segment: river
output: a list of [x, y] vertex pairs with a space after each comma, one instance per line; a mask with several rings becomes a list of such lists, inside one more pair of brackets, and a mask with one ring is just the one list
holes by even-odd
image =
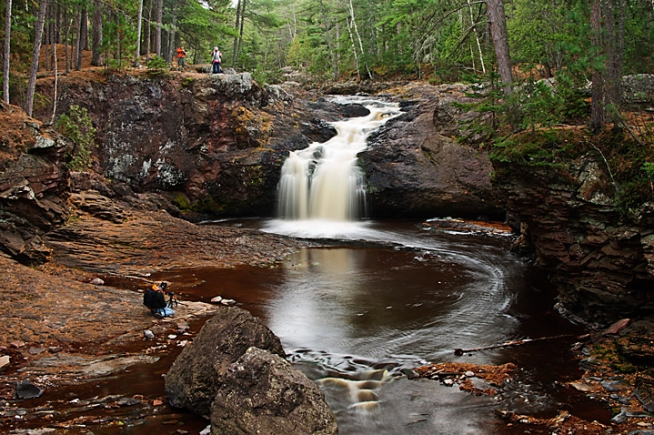
[[[494, 415], [496, 409], [541, 416], [553, 416], [561, 409], [574, 410], [575, 415], [607, 422], [611, 413], [565, 386], [565, 382], [578, 379], [581, 372], [570, 351], [574, 337], [455, 356], [454, 349], [483, 347], [517, 339], [582, 333], [582, 329], [566, 321], [554, 309], [554, 292], [543, 271], [522, 261], [509, 252], [511, 240], [508, 236], [471, 235], [429, 230], [423, 221], [390, 221], [386, 222], [359, 222], [332, 228], [330, 247], [305, 249], [269, 267], [244, 266], [233, 269], [208, 269], [179, 271], [153, 277], [168, 280], [180, 300], [209, 302], [216, 295], [236, 300], [238, 306], [261, 318], [281, 340], [291, 362], [319, 384], [338, 420], [340, 435], [370, 434], [374, 435], [469, 434], [510, 435], [524, 433], [522, 428], [508, 426]], [[61, 408], [61, 418], [82, 417], [106, 423], [88, 426], [94, 433], [144, 435], [163, 430], [173, 433], [177, 428], [197, 435], [208, 423], [200, 417], [165, 405], [149, 409], [140, 407], [108, 407], [84, 408], [66, 399], [54, 408]], [[106, 396], [142, 397], [149, 402], [163, 397], [163, 377], [181, 348], [172, 345], [157, 363], [134, 366], [122, 373], [85, 385], [49, 390], [41, 400], [45, 403], [68, 397], [82, 402]], [[515, 363], [520, 369], [515, 382], [497, 398], [473, 396], [430, 379], [411, 380], [403, 373], [421, 364], [452, 361], [481, 364]], [[291, 232], [284, 222], [258, 219], [224, 221], [218, 224], [255, 227], [267, 231]], [[306, 231], [296, 224], [296, 231]], [[200, 323], [191, 326], [196, 332]]]
[[[215, 295], [236, 300], [237, 304], [260, 318], [281, 340], [290, 361], [320, 385], [337, 419], [341, 435], [509, 434], [522, 432], [499, 421], [493, 412], [498, 409], [543, 416], [554, 416], [559, 409], [574, 408], [576, 416], [607, 420], [608, 414], [563, 384], [579, 377], [580, 371], [570, 351], [574, 338], [538, 342], [520, 346], [455, 355], [454, 349], [473, 349], [519, 339], [583, 333], [581, 329], [565, 321], [554, 309], [554, 295], [545, 273], [510, 254], [510, 235], [466, 234], [433, 230], [422, 221], [365, 221], [365, 191], [356, 156], [366, 145], [366, 135], [400, 113], [397, 105], [358, 99], [372, 111], [368, 117], [334, 123], [339, 135], [324, 144], [315, 143], [301, 151], [291, 153], [281, 172], [278, 215], [286, 219], [256, 219], [226, 220], [209, 224], [246, 226], [292, 237], [319, 239], [330, 247], [305, 249], [269, 267], [191, 270], [159, 275], [153, 279], [170, 281], [180, 299], [209, 302]], [[455, 361], [479, 364], [515, 363], [520, 369], [516, 382], [495, 398], [473, 396], [433, 380], [411, 380], [404, 374], [423, 364]], [[97, 382], [93, 387], [75, 389], [74, 397], [114, 394], [154, 398], [163, 396], [163, 376], [180, 349], [175, 349], [156, 364], [137, 366], [123, 374]], [[143, 434], [158, 430], [159, 424], [181, 425], [182, 430], [195, 434], [207, 424], [201, 418], [163, 406], [164, 421], [144, 418], [131, 428], [107, 428], [93, 432]], [[103, 411], [97, 418], [123, 418], [114, 411]]]
[[[594, 414], [598, 409], [560, 385], [563, 381], [576, 379], [581, 374], [569, 350], [574, 338], [456, 356], [453, 350], [488, 346], [517, 339], [583, 333], [553, 310], [554, 294], [543, 272], [509, 253], [509, 236], [470, 235], [427, 230], [423, 222], [412, 221], [350, 223], [333, 227], [329, 235], [333, 247], [303, 250], [271, 268], [244, 267], [233, 270], [207, 270], [165, 277], [173, 282], [184, 279], [188, 286], [181, 297], [206, 301], [217, 295], [237, 300], [239, 305], [261, 318], [281, 340], [291, 362], [320, 384], [337, 418], [341, 434], [506, 434], [508, 429], [494, 418], [494, 410], [499, 408], [538, 415], [555, 415], [561, 401], [570, 401]], [[497, 399], [474, 397], [431, 380], [408, 380], [402, 372], [423, 364], [451, 361], [484, 364], [516, 363], [521, 369], [519, 387]], [[224, 225], [248, 225], [275, 232], [305, 234], [302, 225], [279, 221], [225, 221]]]

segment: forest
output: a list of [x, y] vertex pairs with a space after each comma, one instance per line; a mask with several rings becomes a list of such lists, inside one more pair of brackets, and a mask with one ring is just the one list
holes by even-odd
[[575, 90], [593, 80], [592, 128], [597, 131], [608, 121], [619, 126], [619, 102], [621, 75], [651, 72], [654, 65], [654, 0], [382, 0], [375, 2], [356, 0], [6, 0], [4, 5], [3, 100], [23, 106], [30, 115], [34, 104], [34, 83], [38, 73], [53, 72], [63, 59], [64, 68], [58, 74], [81, 69], [83, 52], [92, 52], [91, 64], [115, 71], [135, 66], [174, 65], [176, 47], [185, 46], [188, 64], [208, 63], [212, 47], [219, 46], [224, 55], [222, 66], [250, 72], [260, 83], [278, 83], [283, 68], [290, 67], [307, 75], [313, 81], [418, 79], [436, 83], [460, 81], [494, 82], [507, 96], [517, 80], [532, 80], [533, 94], [545, 93], [535, 85], [537, 79], [556, 78], [559, 91], [537, 103], [552, 110], [544, 110], [531, 100], [526, 118], [529, 122], [554, 123], [581, 110]]

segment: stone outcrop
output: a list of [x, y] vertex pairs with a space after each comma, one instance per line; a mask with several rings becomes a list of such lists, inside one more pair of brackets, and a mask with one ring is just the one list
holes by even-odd
[[[326, 140], [336, 132], [325, 123], [349, 116], [343, 106], [323, 101], [308, 103], [301, 90], [293, 89], [297, 96], [281, 86], [260, 87], [249, 73], [216, 75], [190, 74], [153, 78], [146, 75], [117, 74], [81, 83], [75, 80], [61, 80], [59, 110], [64, 114], [72, 104], [87, 108], [97, 132], [98, 148], [93, 151], [96, 161], [94, 169], [112, 181], [122, 183], [136, 192], [163, 191], [185, 211], [202, 212], [205, 216], [232, 215], [271, 215], [274, 211], [276, 188], [283, 160], [289, 151], [303, 148], [313, 140]], [[50, 109], [46, 108], [39, 115], [46, 118]], [[312, 113], [318, 110], [322, 116], [318, 118]]]
[[69, 214], [68, 199], [68, 172], [65, 164], [67, 145], [53, 130], [43, 127], [42, 122], [29, 118], [20, 108], [0, 103], [0, 123], [3, 127], [0, 142], [0, 250], [26, 263], [42, 262], [50, 252], [43, 244], [41, 238], [48, 231], [65, 222]]
[[621, 213], [613, 203], [610, 190], [606, 187], [611, 185], [602, 160], [586, 155], [557, 167], [532, 167], [495, 163], [496, 174], [495, 185], [501, 196], [505, 199], [512, 226], [521, 234], [515, 248], [524, 253], [532, 252], [536, 263], [553, 270], [551, 277], [559, 289], [560, 308], [566, 312], [590, 321], [606, 324], [624, 317], [637, 317], [654, 310], [654, 294], [651, 289], [654, 284], [654, 205], [646, 204], [632, 214]]
[[334, 415], [325, 402], [324, 394], [314, 382], [284, 359], [267, 351], [252, 347], [242, 356], [230, 366], [224, 376], [212, 406], [211, 417], [212, 435], [254, 435], [258, 434], [317, 435], [338, 434], [338, 429]]
[[[204, 213], [200, 218], [221, 215], [249, 215], [268, 216], [273, 215], [281, 166], [289, 152], [306, 147], [312, 141], [324, 142], [336, 134], [329, 122], [367, 114], [363, 106], [335, 104], [294, 86], [259, 86], [248, 73], [215, 75], [188, 74], [160, 78], [122, 74], [84, 83], [61, 80], [58, 108], [64, 113], [72, 103], [86, 108], [94, 120], [100, 146], [96, 151], [97, 171], [114, 181], [124, 183], [136, 192], [160, 191], [179, 204], [187, 218], [194, 219], [192, 211]], [[361, 158], [370, 191], [371, 211], [374, 217], [455, 215], [460, 216], [498, 215], [498, 209], [492, 205], [489, 176], [490, 165], [485, 151], [457, 144], [450, 138], [463, 114], [449, 103], [464, 98], [464, 86], [438, 87], [419, 85], [393, 89], [390, 83], [371, 87], [369, 91], [387, 90], [383, 97], [402, 101], [407, 114], [388, 126]], [[329, 91], [342, 93], [348, 90], [336, 87]], [[49, 116], [47, 108], [41, 116]]]
[[649, 112], [654, 111], [654, 74], [636, 74], [636, 75], [623, 76], [623, 109], [632, 110], [645, 110]]
[[469, 115], [451, 105], [455, 101], [466, 102], [464, 85], [450, 85], [439, 87], [413, 88], [403, 101], [405, 114], [388, 122], [372, 139], [369, 149], [360, 154], [360, 159], [367, 181], [371, 207], [370, 213], [372, 217], [421, 217], [450, 216], [476, 218], [481, 216], [503, 219], [505, 213], [497, 206], [490, 180], [492, 167], [486, 151], [457, 143], [452, 137], [464, 136], [462, 123]]
[[284, 359], [285, 353], [278, 338], [259, 320], [246, 311], [235, 307], [222, 307], [203, 327], [192, 343], [185, 348], [172, 365], [165, 378], [165, 390], [171, 406], [183, 408], [211, 419], [213, 434], [325, 434], [338, 434], [335, 417], [327, 405], [323, 393], [314, 382]]
[[171, 405], [180, 408], [184, 408], [203, 416], [210, 416], [212, 404], [232, 363], [236, 362], [250, 347], [256, 347], [283, 357], [285, 353], [279, 340], [259, 319], [255, 318], [247, 311], [234, 307], [220, 309], [213, 318], [206, 322], [202, 329], [191, 345], [187, 346], [177, 358], [166, 375], [165, 390]]

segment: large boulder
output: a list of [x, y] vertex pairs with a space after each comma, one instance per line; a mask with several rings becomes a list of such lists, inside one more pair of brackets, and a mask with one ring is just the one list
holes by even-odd
[[490, 178], [492, 168], [487, 151], [481, 148], [457, 143], [453, 138], [466, 135], [461, 129], [467, 113], [455, 107], [454, 101], [465, 101], [465, 85], [450, 85], [446, 86], [414, 88], [402, 102], [404, 114], [390, 121], [371, 138], [368, 149], [360, 154], [360, 160], [368, 187], [371, 218], [404, 217], [451, 216], [474, 218], [482, 216], [499, 219], [504, 218], [504, 211], [497, 206]]
[[263, 350], [252, 347], [234, 363], [230, 365], [214, 400], [211, 412], [212, 435], [236, 435], [275, 434], [298, 435], [319, 434], [323, 435], [339, 433], [334, 415], [325, 402], [324, 395], [317, 385], [284, 359]]
[[184, 408], [203, 416], [209, 416], [212, 403], [231, 364], [238, 360], [251, 347], [257, 347], [283, 357], [285, 353], [279, 339], [258, 319], [245, 310], [235, 307], [221, 308], [214, 317], [207, 321], [194, 341], [181, 352], [166, 375], [165, 382], [165, 391], [171, 405], [180, 408]]

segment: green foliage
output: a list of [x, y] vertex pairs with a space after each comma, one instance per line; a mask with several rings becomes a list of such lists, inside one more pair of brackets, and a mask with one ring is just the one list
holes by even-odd
[[281, 82], [282, 71], [278, 69], [276, 70], [264, 70], [257, 67], [252, 73], [254, 80], [262, 86], [266, 84], [272, 84]]
[[148, 59], [146, 64], [149, 69], [155, 70], [168, 69], [169, 67], [167, 61], [163, 58], [159, 56], [155, 55]]
[[187, 197], [182, 193], [177, 193], [173, 200], [174, 203], [183, 211], [190, 210], [191, 206], [191, 204]]
[[654, 182], [654, 163], [650, 162], [644, 162], [642, 166], [642, 169], [645, 174], [646, 179], [651, 182]]
[[148, 69], [148, 74], [154, 77], [166, 75], [170, 72], [170, 68], [167, 61], [163, 58], [159, 56], [155, 55], [148, 59], [146, 65]]
[[75, 105], [71, 105], [68, 114], [62, 114], [59, 119], [56, 125], [56, 129], [73, 143], [74, 147], [72, 151], [69, 155], [68, 168], [74, 171], [83, 171], [89, 169], [92, 165], [92, 150], [95, 146], [95, 138], [96, 130], [92, 125], [92, 121], [86, 109]]
[[511, 163], [529, 167], [551, 167], [560, 165], [562, 160], [571, 156], [573, 151], [571, 138], [567, 132], [550, 129], [537, 130], [507, 137], [497, 139], [490, 153], [490, 158], [495, 161], [505, 163]]

